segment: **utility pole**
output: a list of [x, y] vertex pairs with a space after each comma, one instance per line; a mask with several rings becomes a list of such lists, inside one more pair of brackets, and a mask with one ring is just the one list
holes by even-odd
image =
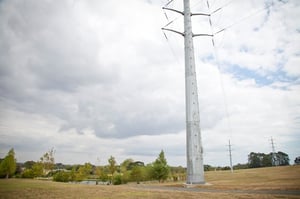
[[233, 173], [233, 169], [232, 160], [232, 152], [230, 140], [229, 141], [229, 146], [228, 144], [229, 148], [229, 151], [230, 163], [231, 172]]
[[[192, 26], [191, 17], [197, 15], [210, 16], [209, 14], [199, 13], [191, 13], [189, 0], [183, 0], [184, 12], [179, 11], [171, 8], [163, 7], [163, 9], [172, 11], [184, 15], [184, 33], [175, 30], [166, 28], [161, 29], [181, 34], [184, 38], [185, 65], [185, 87], [186, 109], [186, 144], [187, 152], [186, 150], [187, 160], [187, 178], [186, 185], [199, 184], [205, 184], [204, 174], [203, 155], [203, 150], [201, 137], [200, 124], [199, 108], [198, 101], [198, 94], [196, 73], [195, 66], [194, 50], [193, 41], [193, 37], [198, 36], [213, 36], [206, 34], [193, 34], [192, 30]], [[171, 2], [172, 0], [168, 1]]]
[[203, 154], [203, 150], [201, 138], [198, 98], [197, 82], [196, 75], [194, 54], [193, 37], [191, 20], [190, 1], [188, 0], [184, 0], [184, 32], [185, 72], [186, 108], [186, 133], [187, 155], [187, 184], [201, 184], [205, 183], [204, 175]]

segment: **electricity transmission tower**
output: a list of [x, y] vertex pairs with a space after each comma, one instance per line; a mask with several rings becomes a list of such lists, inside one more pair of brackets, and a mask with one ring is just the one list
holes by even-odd
[[276, 153], [275, 149], [274, 142], [273, 138], [271, 136], [271, 140], [269, 141], [271, 141], [272, 151], [272, 164], [273, 166], [277, 166], [278, 165], [277, 156], [276, 158]]
[[184, 15], [184, 33], [172, 29], [164, 28], [162, 29], [169, 31], [177, 33], [184, 37], [185, 66], [185, 87], [186, 109], [186, 143], [187, 153], [186, 151], [187, 159], [187, 179], [186, 183], [189, 185], [194, 184], [205, 184], [204, 174], [203, 155], [203, 150], [201, 138], [200, 123], [197, 82], [195, 66], [194, 50], [193, 41], [193, 37], [198, 36], [213, 36], [206, 34], [193, 34], [192, 30], [192, 26], [191, 17], [197, 15], [210, 16], [209, 14], [199, 13], [191, 13], [189, 0], [183, 0], [184, 10], [183, 12], [167, 7], [163, 7], [163, 9], [172, 11]]

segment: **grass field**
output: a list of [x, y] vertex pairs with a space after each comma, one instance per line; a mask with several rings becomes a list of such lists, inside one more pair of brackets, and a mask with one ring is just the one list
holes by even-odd
[[36, 180], [18, 179], [0, 180], [0, 198], [43, 198], [47, 199], [52, 198], [60, 198], [64, 199], [71, 198], [98, 198], [109, 199], [154, 198], [152, 199], [161, 198], [163, 199], [184, 198], [190, 199], [195, 198], [204, 198], [211, 199], [215, 198], [234, 199], [240, 198], [245, 199], [256, 198], [260, 199], [277, 198], [300, 198], [300, 166], [288, 166], [284, 167], [278, 167], [255, 169], [238, 170], [233, 173], [226, 171], [212, 171], [204, 173], [208, 184], [189, 189], [183, 188], [183, 183], [143, 184], [138, 185], [132, 184], [116, 186], [98, 185], [88, 185], [61, 183], [46, 181]]

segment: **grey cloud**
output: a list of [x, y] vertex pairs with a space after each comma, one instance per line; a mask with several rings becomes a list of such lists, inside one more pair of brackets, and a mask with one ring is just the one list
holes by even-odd
[[[2, 30], [0, 35], [6, 45], [0, 47], [1, 55], [6, 58], [0, 63], [2, 75], [0, 88], [3, 101], [8, 106], [12, 106], [23, 112], [34, 113], [42, 115], [51, 115], [62, 120], [64, 124], [60, 128], [61, 132], [74, 128], [78, 133], [82, 133], [85, 129], [92, 129], [98, 137], [115, 137], [119, 138], [144, 134], [160, 134], [176, 132], [183, 128], [183, 112], [173, 111], [178, 109], [173, 102], [166, 99], [162, 101], [157, 98], [152, 98], [151, 93], [153, 77], [149, 78], [145, 69], [156, 65], [155, 71], [163, 58], [152, 53], [162, 44], [145, 39], [142, 39], [137, 43], [131, 38], [126, 26], [121, 25], [119, 32], [115, 32], [117, 27], [109, 26], [113, 29], [98, 28], [99, 24], [94, 25], [85, 25], [75, 13], [75, 9], [81, 12], [85, 11], [63, 2], [59, 4], [52, 2], [20, 2], [12, 1], [10, 7], [13, 12], [2, 12], [1, 22]], [[111, 31], [116, 37], [111, 41], [104, 41], [102, 37], [106, 35]], [[157, 83], [153, 82], [154, 87], [158, 88]], [[150, 58], [144, 55], [150, 53]], [[130, 47], [128, 41], [132, 42]], [[118, 20], [121, 16], [116, 16]]]

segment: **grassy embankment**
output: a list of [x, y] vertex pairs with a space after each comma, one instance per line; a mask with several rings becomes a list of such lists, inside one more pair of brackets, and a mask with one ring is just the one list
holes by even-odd
[[[222, 198], [226, 199], [233, 198], [256, 198], [260, 199], [275, 198], [300, 198], [300, 195], [285, 195], [284, 190], [300, 190], [300, 166], [289, 166], [287, 167], [278, 167], [255, 169], [238, 170], [232, 174], [228, 171], [216, 171], [206, 172], [206, 180], [210, 185], [205, 185], [199, 186], [200, 192], [194, 191], [176, 190], [171, 188], [181, 187], [183, 183], [173, 183], [155, 184], [155, 189], [151, 189], [152, 184], [143, 184], [135, 186], [131, 185], [110, 186], [104, 185], [87, 185], [60, 183], [48, 181], [32, 180], [18, 179], [0, 180], [0, 198], [60, 198], [64, 199], [69, 198], [108, 198], [115, 199], [120, 198], [124, 199], [139, 198], [161, 198], [165, 199], [182, 198], [205, 198], [209, 199], [216, 198]], [[254, 192], [261, 190], [282, 190], [281, 194], [260, 193]], [[231, 193], [230, 190], [249, 190], [249, 192]], [[158, 186], [165, 188], [166, 186], [171, 189], [157, 189]]]

